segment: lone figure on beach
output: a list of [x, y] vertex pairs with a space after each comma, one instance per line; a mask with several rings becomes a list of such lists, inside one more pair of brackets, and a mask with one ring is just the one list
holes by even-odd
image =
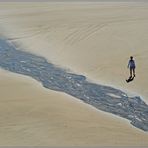
[[128, 67], [130, 70], [130, 78], [135, 77], [135, 67], [136, 69], [135, 61], [134, 61], [132, 56], [131, 55], [129, 62], [128, 63]]

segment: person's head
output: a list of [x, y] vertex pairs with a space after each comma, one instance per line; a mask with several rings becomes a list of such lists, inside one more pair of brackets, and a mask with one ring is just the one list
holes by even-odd
[[133, 56], [130, 56], [130, 59], [133, 60]]

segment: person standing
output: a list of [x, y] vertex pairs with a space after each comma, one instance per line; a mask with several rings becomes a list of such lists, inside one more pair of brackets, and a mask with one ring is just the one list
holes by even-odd
[[130, 78], [137, 76], [135, 74], [135, 67], [136, 69], [135, 61], [134, 61], [132, 56], [131, 55], [129, 62], [128, 63], [128, 67], [130, 70]]

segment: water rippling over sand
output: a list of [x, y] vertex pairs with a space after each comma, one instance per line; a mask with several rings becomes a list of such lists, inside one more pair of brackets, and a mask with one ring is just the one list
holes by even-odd
[[132, 125], [144, 131], [148, 131], [148, 106], [141, 98], [137, 96], [133, 97], [129, 97], [126, 93], [118, 89], [111, 87], [93, 83], [87, 80], [85, 76], [72, 73], [67, 71], [48, 62], [45, 58], [38, 56], [16, 49], [14, 45], [9, 43], [6, 39], [0, 38], [0, 67], [4, 69], [12, 72], [29, 76], [33, 78], [42, 83], [43, 86], [48, 89], [64, 92], [81, 100], [88, 104], [89, 104], [100, 110], [111, 113], [118, 116], [128, 119]]

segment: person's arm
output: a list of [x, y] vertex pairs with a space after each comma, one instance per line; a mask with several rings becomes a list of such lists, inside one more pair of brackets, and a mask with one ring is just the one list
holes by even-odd
[[136, 64], [134, 60], [134, 65], [136, 69]]
[[130, 65], [130, 61], [129, 60], [127, 67], [128, 69]]

